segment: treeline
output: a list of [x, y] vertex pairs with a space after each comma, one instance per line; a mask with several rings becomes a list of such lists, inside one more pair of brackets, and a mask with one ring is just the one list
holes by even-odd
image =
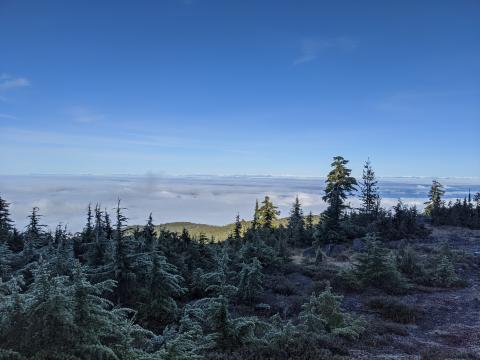
[[[353, 288], [369, 286], [384, 287], [388, 284], [394, 289], [407, 289], [409, 281], [426, 282], [438, 278], [439, 286], [456, 284], [455, 272], [448, 251], [439, 260], [440, 265], [415, 266], [415, 254], [408, 249], [392, 258], [380, 241], [426, 236], [429, 231], [419, 223], [417, 208], [404, 205], [401, 201], [391, 210], [383, 210], [374, 172], [370, 163], [366, 162], [361, 182], [352, 177], [347, 160], [336, 156], [327, 177], [324, 198], [328, 205], [317, 225], [311, 213], [305, 216], [298, 197], [292, 207], [287, 226], [274, 226], [280, 213], [267, 195], [261, 203], [256, 203], [251, 227], [245, 228], [237, 214], [233, 232], [225, 242], [215, 243], [203, 235], [193, 239], [186, 230], [179, 234], [165, 230], [156, 231], [151, 213], [143, 227], [128, 232], [126, 212], [119, 201], [113, 215], [99, 206], [88, 207], [86, 225], [80, 233], [72, 234], [60, 224], [52, 233], [42, 225], [38, 207], [28, 217], [30, 222], [23, 231], [16, 229], [11, 221], [8, 203], [0, 197], [0, 359], [195, 359], [298, 358], [327, 359], [345, 351], [345, 344], [358, 338], [366, 328], [362, 319], [340, 309], [341, 296], [334, 294], [329, 284], [305, 301], [297, 314], [276, 314], [271, 304], [262, 302], [266, 285], [265, 278], [284, 274], [290, 265], [292, 252], [299, 248], [313, 248], [317, 265], [322, 263], [325, 246], [365, 237], [366, 251], [359, 259], [353, 271], [339, 274], [338, 281]], [[444, 223], [457, 204], [445, 205], [432, 186], [427, 212], [435, 223]], [[346, 202], [359, 186], [362, 203], [361, 209], [352, 209]], [[478, 224], [478, 193], [475, 205], [466, 205], [475, 220], [465, 225]]]
[[437, 181], [434, 180], [429, 193], [429, 201], [425, 203], [425, 214], [431, 217], [431, 220], [434, 225], [447, 225], [468, 227], [474, 229], [480, 229], [480, 193], [478, 192], [472, 197], [470, 193], [464, 197], [463, 202], [460, 198], [453, 201], [446, 202], [442, 198], [445, 192], [443, 185]]

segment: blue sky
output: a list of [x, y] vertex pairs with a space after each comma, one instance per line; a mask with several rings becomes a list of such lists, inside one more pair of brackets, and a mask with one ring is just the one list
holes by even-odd
[[333, 156], [340, 154], [350, 160], [356, 174], [360, 173], [363, 161], [370, 156], [379, 176], [480, 176], [480, 2], [475, 0], [443, 1], [233, 1], [188, 0], [184, 1], [0, 1], [0, 174], [58, 173], [73, 174], [135, 174], [156, 173], [179, 174], [256, 174], [324, 176]]

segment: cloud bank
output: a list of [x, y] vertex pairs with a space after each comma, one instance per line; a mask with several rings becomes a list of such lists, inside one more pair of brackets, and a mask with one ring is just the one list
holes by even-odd
[[[26, 218], [33, 206], [38, 206], [43, 217], [42, 221], [52, 228], [59, 223], [67, 224], [71, 231], [80, 231], [84, 224], [86, 208], [90, 202], [93, 206], [97, 203], [111, 212], [119, 197], [126, 208], [130, 224], [143, 224], [151, 211], [157, 224], [174, 221], [188, 221], [218, 225], [232, 222], [238, 211], [242, 218], [251, 219], [255, 198], [260, 200], [268, 194], [279, 207], [282, 216], [287, 216], [294, 199], [298, 195], [306, 212], [311, 211], [316, 215], [326, 207], [322, 199], [325, 180], [318, 178], [232, 176], [185, 176], [177, 177], [149, 174], [144, 176], [64, 176], [60, 175], [0, 176], [0, 196], [11, 203], [12, 218], [20, 228], [26, 225]], [[401, 178], [399, 179], [382, 179], [379, 183], [384, 207], [392, 207], [400, 197], [406, 202], [422, 207], [427, 196], [431, 179], [423, 178]], [[480, 179], [441, 179], [447, 190], [445, 197], [449, 198], [464, 197], [470, 188], [472, 192], [480, 191]], [[358, 206], [358, 200], [354, 196], [350, 199], [352, 206]]]

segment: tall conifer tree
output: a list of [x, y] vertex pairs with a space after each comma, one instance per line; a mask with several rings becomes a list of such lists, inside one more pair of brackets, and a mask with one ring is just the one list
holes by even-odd
[[377, 181], [369, 159], [368, 159], [364, 166], [362, 177], [362, 181], [360, 185], [361, 192], [360, 197], [362, 201], [362, 212], [369, 216], [374, 215], [378, 213], [380, 198], [378, 190]]

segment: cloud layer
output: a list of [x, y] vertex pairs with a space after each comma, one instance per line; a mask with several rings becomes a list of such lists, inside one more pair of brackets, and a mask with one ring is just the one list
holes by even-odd
[[[84, 224], [86, 208], [89, 203], [99, 204], [111, 212], [119, 197], [128, 209], [127, 214], [130, 224], [143, 224], [149, 213], [153, 212], [155, 222], [188, 221], [212, 224], [223, 224], [232, 222], [237, 212], [245, 219], [251, 219], [255, 198], [260, 200], [268, 193], [281, 211], [281, 216], [287, 216], [294, 197], [298, 195], [306, 212], [320, 213], [326, 206], [322, 200], [324, 180], [317, 178], [269, 177], [235, 176], [228, 177], [218, 176], [192, 176], [172, 177], [149, 174], [144, 176], [10, 176], [0, 176], [0, 196], [11, 203], [12, 217], [19, 227], [25, 226], [27, 216], [33, 206], [39, 206], [43, 222], [52, 228], [59, 223], [67, 224], [72, 231], [79, 231]], [[421, 178], [383, 180], [379, 182], [384, 207], [391, 207], [400, 197], [406, 202], [421, 207], [426, 199], [431, 179]], [[480, 191], [480, 179], [441, 179], [442, 183], [446, 185], [446, 198], [464, 197], [470, 187], [472, 192]], [[352, 206], [358, 206], [358, 199], [352, 197], [351, 202]]]

